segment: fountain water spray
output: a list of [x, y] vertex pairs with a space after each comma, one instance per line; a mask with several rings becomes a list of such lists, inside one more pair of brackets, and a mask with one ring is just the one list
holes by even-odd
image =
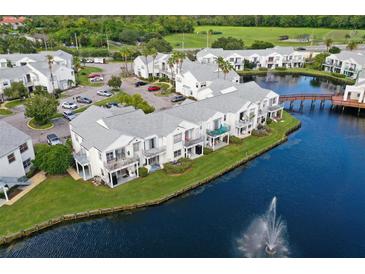
[[239, 249], [245, 257], [287, 257], [289, 252], [286, 239], [286, 224], [282, 221], [280, 217], [277, 217], [276, 210], [277, 199], [275, 196], [272, 200], [269, 208], [265, 214], [254, 219], [241, 239], [238, 240], [239, 245]]

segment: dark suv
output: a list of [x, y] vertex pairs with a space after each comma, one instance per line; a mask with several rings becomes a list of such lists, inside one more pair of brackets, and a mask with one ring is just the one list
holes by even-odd
[[147, 83], [142, 81], [139, 81], [135, 83], [135, 87], [138, 87], [147, 85]]
[[91, 104], [92, 102], [92, 100], [86, 97], [78, 96], [77, 95], [76, 100], [78, 103]]

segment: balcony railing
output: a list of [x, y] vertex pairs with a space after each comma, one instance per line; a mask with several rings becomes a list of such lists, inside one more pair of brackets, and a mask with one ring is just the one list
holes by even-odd
[[246, 119], [242, 119], [244, 120], [240, 120], [234, 124], [237, 126], [235, 127], [240, 128], [245, 127], [252, 123], [252, 120]]
[[230, 131], [230, 126], [225, 124], [221, 125], [218, 129], [212, 130], [207, 130], [207, 134], [210, 136], [214, 137], [222, 135]]
[[86, 154], [86, 153], [79, 152], [77, 153], [73, 153], [74, 159], [79, 163], [82, 165], [88, 164], [89, 162], [88, 158]]
[[136, 155], [130, 158], [127, 158], [113, 159], [106, 162], [104, 162], [104, 166], [106, 169], [110, 171], [122, 168], [133, 163], [138, 161], [139, 159], [140, 158]]
[[147, 150], [144, 150], [143, 155], [144, 153], [144, 156], [148, 158], [159, 155], [160, 154], [166, 151], [166, 146], [162, 146], [160, 147]]
[[184, 145], [185, 147], [189, 147], [200, 143], [204, 141], [204, 138], [201, 136], [196, 136], [198, 137], [190, 138], [186, 138], [184, 142]]

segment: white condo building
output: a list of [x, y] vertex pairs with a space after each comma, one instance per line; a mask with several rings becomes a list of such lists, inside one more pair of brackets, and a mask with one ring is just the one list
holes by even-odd
[[115, 187], [139, 176], [138, 168], [144, 166], [151, 172], [163, 167], [164, 163], [175, 161], [182, 157], [195, 158], [202, 155], [205, 147], [215, 150], [227, 145], [231, 135], [243, 138], [250, 135], [253, 130], [260, 124], [265, 124], [268, 118], [275, 119], [281, 118], [283, 108], [279, 104], [279, 95], [272, 91], [260, 87], [254, 82], [243, 84], [232, 83], [232, 91], [199, 101], [187, 101], [173, 108], [145, 115], [141, 110], [136, 110], [132, 107], [114, 108], [108, 109], [92, 106], [70, 122], [70, 128], [75, 160], [78, 172], [85, 180], [95, 177], [99, 177], [111, 187]]
[[[75, 86], [76, 83], [74, 71], [72, 65], [73, 59], [72, 55], [60, 50], [53, 52], [45, 52], [34, 54], [4, 54], [0, 55], [0, 97], [3, 93], [3, 90], [11, 85], [12, 82], [17, 82], [21, 81], [27, 88], [29, 92], [32, 92], [36, 86], [41, 86], [50, 93], [57, 89], [64, 90]], [[51, 72], [48, 64], [47, 55], [51, 55], [54, 58], [51, 66]]]

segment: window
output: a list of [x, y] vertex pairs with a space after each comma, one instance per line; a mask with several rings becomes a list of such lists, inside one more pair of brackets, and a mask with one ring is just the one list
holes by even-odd
[[174, 142], [174, 144], [179, 143], [182, 141], [182, 134], [180, 133], [173, 136]]
[[104, 177], [104, 173], [103, 169], [100, 169], [102, 177], [103, 175]]
[[99, 160], [102, 160], [102, 155], [99, 151], [98, 156], [99, 154]]
[[26, 159], [28, 160], [23, 161], [23, 165], [24, 169], [28, 168], [31, 164], [31, 158]]
[[134, 143], [133, 146], [133, 153], [135, 153], [139, 152], [139, 144], [141, 143], [137, 142], [139, 143]]
[[175, 151], [174, 152], [174, 158], [178, 158], [177, 157], [181, 156], [181, 150], [177, 150]]
[[110, 161], [114, 159], [113, 152], [108, 152], [107, 151], [106, 156], [107, 161]]
[[224, 115], [224, 121], [226, 121], [226, 115]]
[[28, 146], [27, 143], [25, 143], [19, 146], [20, 152], [21, 153], [23, 153], [28, 150]]
[[15, 161], [16, 159], [14, 153], [11, 153], [11, 154], [7, 156], [9, 164]]

